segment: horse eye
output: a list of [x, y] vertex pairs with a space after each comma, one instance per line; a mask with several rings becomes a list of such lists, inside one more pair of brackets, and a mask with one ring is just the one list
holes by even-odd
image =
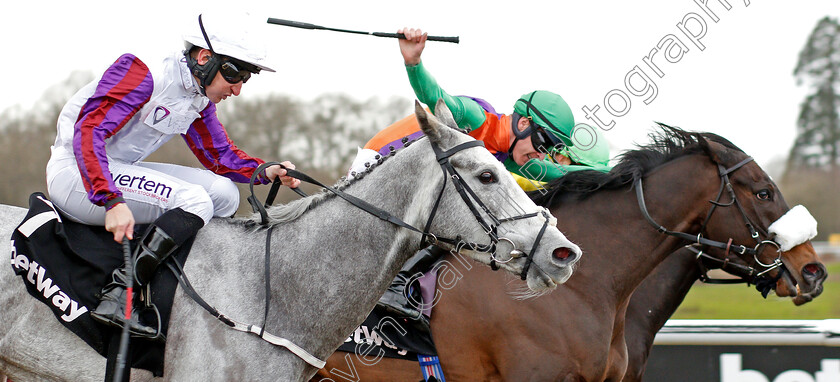
[[494, 183], [497, 181], [496, 180], [492, 172], [488, 171], [484, 171], [479, 175], [479, 179], [481, 183], [486, 184]]
[[770, 191], [766, 189], [762, 189], [764, 190], [761, 190], [756, 193], [756, 197], [760, 200], [771, 200], [772, 195]]

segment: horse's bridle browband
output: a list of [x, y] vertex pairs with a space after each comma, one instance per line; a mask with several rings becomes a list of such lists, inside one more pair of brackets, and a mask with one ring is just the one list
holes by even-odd
[[[664, 234], [686, 240], [702, 246], [708, 246], [724, 250], [727, 256], [730, 251], [753, 256], [757, 264], [765, 268], [760, 272], [754, 268], [750, 267], [747, 273], [759, 277], [776, 268], [785, 269], [780, 259], [781, 251], [772, 264], [765, 264], [758, 260], [758, 248], [765, 244], [775, 245], [779, 249], [779, 244], [772, 240], [759, 240], [760, 235], [752, 221], [750, 220], [737, 198], [729, 178], [730, 174], [754, 160], [752, 157], [748, 157], [728, 169], [717, 163], [721, 184], [716, 200], [710, 201], [712, 206], [701, 226], [700, 233], [695, 235], [683, 232], [671, 231], [655, 222], [646, 208], [641, 177], [637, 178], [634, 183], [637, 198], [643, 217], [658, 231]], [[709, 222], [713, 213], [717, 207], [727, 207], [736, 205], [744, 220], [752, 238], [756, 240], [757, 244], [751, 248], [744, 245], [734, 245], [731, 237], [727, 242], [723, 242], [709, 239], [702, 236], [706, 226]], [[728, 192], [731, 199], [730, 203], [720, 203], [724, 190]], [[770, 236], [761, 228], [761, 233], [766, 237]], [[698, 261], [703, 253], [703, 252], [698, 253]]]

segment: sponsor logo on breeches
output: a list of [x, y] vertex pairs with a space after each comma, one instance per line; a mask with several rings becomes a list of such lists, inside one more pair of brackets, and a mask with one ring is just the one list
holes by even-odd
[[134, 176], [122, 174], [116, 174], [114, 177], [114, 182], [123, 193], [135, 193], [166, 201], [171, 197], [172, 187], [160, 182], [146, 179], [146, 175], [140, 176]]

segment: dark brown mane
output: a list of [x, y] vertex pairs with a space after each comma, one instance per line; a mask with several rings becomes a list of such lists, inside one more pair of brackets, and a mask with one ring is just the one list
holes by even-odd
[[572, 172], [547, 184], [545, 190], [529, 192], [529, 196], [539, 205], [550, 207], [555, 200], [582, 199], [600, 190], [617, 189], [627, 187], [636, 179], [641, 177], [658, 167], [679, 158], [694, 154], [705, 154], [723, 164], [733, 159], [719, 156], [725, 153], [713, 153], [708, 142], [714, 142], [734, 151], [743, 152], [739, 148], [726, 139], [712, 133], [689, 132], [658, 122], [659, 130], [649, 135], [651, 143], [625, 152], [618, 157], [619, 163], [608, 173], [590, 170]]

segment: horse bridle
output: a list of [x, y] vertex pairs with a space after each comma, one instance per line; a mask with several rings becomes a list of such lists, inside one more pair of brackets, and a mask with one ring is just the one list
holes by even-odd
[[[434, 142], [430, 142], [438, 162], [444, 174], [444, 181], [424, 229], [422, 231], [390, 213], [354, 196], [326, 185], [301, 172], [286, 168], [287, 175], [305, 182], [317, 185], [380, 219], [421, 234], [421, 245], [433, 245], [444, 243], [452, 245], [456, 252], [466, 248], [480, 252], [490, 253], [491, 259], [490, 265], [493, 270], [499, 270], [497, 263], [504, 264], [522, 256], [526, 256], [526, 262], [520, 275], [521, 280], [525, 280], [529, 269], [533, 261], [533, 256], [548, 226], [550, 217], [545, 210], [501, 219], [495, 216], [468, 185], [450, 162], [451, 156], [463, 150], [484, 145], [482, 141], [476, 140], [458, 144], [445, 152]], [[446, 186], [447, 178], [451, 178], [456, 190], [490, 240], [490, 244], [480, 244], [463, 241], [459, 235], [454, 238], [440, 237], [430, 232], [430, 227], [436, 214]], [[534, 217], [542, 215], [545, 221], [532, 246], [529, 254], [518, 251], [510, 238], [498, 237], [497, 228], [502, 223]], [[253, 185], [257, 175], [270, 165], [282, 165], [278, 162], [266, 162], [255, 170], [251, 178], [251, 195], [248, 200], [255, 212], [260, 213], [262, 225], [267, 225], [268, 221], [265, 208], [272, 204], [280, 184], [279, 180], [274, 182], [264, 206], [258, 202], [253, 192]], [[495, 258], [496, 245], [502, 240], [512, 244], [511, 258], [504, 261]], [[490, 218], [489, 222], [482, 215], [482, 211]]]
[[[738, 200], [729, 178], [730, 174], [754, 160], [752, 157], [748, 157], [731, 167], [727, 168], [720, 164], [717, 164], [721, 185], [715, 200], [709, 200], [712, 206], [701, 226], [699, 233], [695, 235], [683, 232], [669, 230], [655, 222], [648, 212], [645, 204], [641, 177], [637, 178], [634, 183], [637, 198], [642, 214], [649, 223], [661, 233], [693, 242], [698, 246], [708, 246], [725, 250], [725, 259], [721, 260], [699, 251], [697, 257], [705, 274], [706, 267], [701, 263], [703, 258], [718, 261], [725, 265], [736, 266], [726, 260], [731, 250], [742, 255], [752, 255], [755, 263], [764, 268], [760, 271], [752, 266], [737, 265], [736, 270], [740, 273], [745, 273], [754, 280], [760, 278], [773, 269], [780, 268], [780, 272], [771, 280], [774, 284], [787, 270], [781, 261], [781, 254], [780, 245], [772, 239], [759, 240], [760, 236], [771, 237], [765, 230], [757, 227], [751, 220]], [[731, 237], [726, 243], [709, 239], [702, 236], [713, 214], [717, 207], [729, 207], [735, 205], [745, 222], [751, 237], [758, 243], [752, 248], [742, 245], [735, 245]], [[776, 246], [778, 255], [771, 264], [764, 264], [758, 257], [760, 247], [767, 244]], [[725, 190], [732, 200], [728, 203], [720, 202]]]
[[[484, 147], [484, 142], [475, 140], [460, 144], [447, 151], [441, 149], [433, 141], [431, 145], [444, 174], [444, 180], [436, 201], [428, 219], [424, 231], [424, 237], [421, 244], [426, 243], [434, 245], [438, 242], [443, 242], [454, 246], [457, 253], [466, 246], [475, 251], [490, 253], [491, 259], [490, 266], [494, 271], [499, 269], [497, 263], [504, 264], [524, 254], [516, 249], [516, 247], [512, 240], [503, 237], [499, 239], [497, 229], [500, 224], [512, 221], [535, 217], [541, 214], [545, 220], [531, 248], [530, 253], [526, 255], [526, 262], [520, 275], [521, 280], [525, 280], [529, 269], [533, 261], [533, 256], [548, 226], [550, 219], [548, 214], [545, 210], [501, 219], [495, 216], [472, 190], [450, 162], [449, 158], [454, 154], [466, 148], [479, 146]], [[455, 188], [472, 213], [476, 220], [483, 229], [490, 239], [491, 243], [486, 245], [464, 242], [459, 236], [453, 239], [436, 237], [428, 233], [433, 220], [436, 214], [444, 190], [446, 186], [447, 178], [451, 178]], [[506, 241], [513, 247], [510, 259], [502, 261], [495, 257], [496, 245], [501, 241]], [[485, 221], [476, 205], [490, 218], [491, 222]], [[431, 235], [432, 241], [427, 240]]]
[[[325, 362], [289, 340], [272, 334], [265, 330], [271, 301], [270, 270], [270, 248], [273, 226], [268, 224], [266, 208], [272, 204], [281, 183], [279, 178], [274, 181], [264, 205], [259, 203], [253, 191], [253, 185], [257, 176], [269, 166], [278, 165], [286, 169], [287, 175], [309, 183], [319, 185], [363, 210], [381, 219], [422, 234], [421, 244], [431, 240], [430, 244], [442, 242], [454, 245], [457, 252], [466, 247], [480, 251], [495, 251], [496, 244], [500, 241], [509, 241], [513, 246], [510, 262], [514, 257], [515, 247], [510, 239], [497, 237], [497, 226], [505, 222], [538, 216], [538, 212], [502, 219], [497, 218], [468, 186], [448, 160], [453, 154], [466, 149], [483, 145], [482, 141], [470, 141], [458, 145], [444, 152], [433, 142], [430, 142], [444, 173], [444, 184], [428, 220], [425, 230], [421, 231], [393, 215], [358, 198], [323, 184], [307, 175], [285, 167], [278, 162], [267, 162], [257, 167], [249, 180], [251, 195], [247, 198], [254, 210], [261, 215], [261, 225], [267, 226], [264, 266], [265, 296], [263, 322], [261, 326], [236, 321], [224, 315], [204, 300], [191, 285], [181, 265], [176, 260], [166, 263], [176, 277], [185, 293], [212, 315], [233, 329], [255, 335], [274, 345], [284, 347], [311, 365], [319, 369], [324, 367]], [[451, 177], [456, 189], [475, 217], [490, 238], [491, 243], [487, 245], [463, 242], [459, 237], [452, 239], [438, 237], [428, 231], [438, 208], [446, 182], [446, 177]], [[540, 212], [546, 220], [537, 237], [520, 276], [525, 280], [536, 249], [548, 225], [549, 216], [544, 210]], [[492, 223], [488, 223], [481, 215], [476, 204], [491, 218]], [[495, 258], [491, 252], [491, 263], [494, 267]], [[297, 190], [301, 196], [307, 196], [301, 191]]]

